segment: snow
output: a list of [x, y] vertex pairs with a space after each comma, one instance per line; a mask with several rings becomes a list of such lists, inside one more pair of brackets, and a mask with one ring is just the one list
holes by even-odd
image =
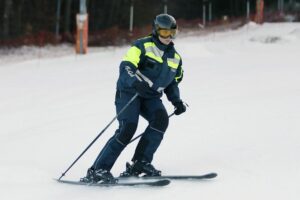
[[[115, 85], [118, 75], [118, 64], [128, 47], [93, 48], [89, 54], [82, 56], [76, 56], [72, 54], [73, 47], [64, 46], [59, 49], [39, 49], [39, 57], [28, 48], [23, 56], [14, 53], [1, 56], [0, 67], [0, 178], [0, 199], [21, 200], [41, 199], [45, 200], [116, 199], [204, 199], [208, 200], [233, 199], [239, 200], [268, 199], [284, 199], [295, 200], [300, 198], [299, 184], [300, 174], [300, 88], [300, 30], [300, 23], [283, 23], [258, 25], [251, 23], [239, 29], [220, 33], [213, 33], [206, 36], [182, 36], [175, 39], [176, 46], [182, 57], [185, 71], [184, 79], [180, 87], [183, 100], [189, 104], [188, 112], [180, 116], [173, 116], [163, 142], [152, 163], [166, 174], [196, 174], [216, 171], [219, 175], [215, 180], [198, 182], [192, 181], [174, 181], [168, 186], [159, 188], [143, 187], [130, 188], [126, 187], [106, 188], [87, 187], [58, 184], [52, 178], [58, 178], [61, 174], [108, 123], [115, 115], [114, 103]], [[116, 121], [67, 174], [65, 179], [76, 180], [85, 175], [86, 171], [117, 126]], [[111, 172], [116, 176], [124, 170], [126, 161], [131, 159], [136, 143], [127, 146]], [[137, 133], [141, 133], [146, 126], [146, 122], [141, 120]], [[172, 113], [173, 108], [164, 96], [163, 100], [168, 110]], [[65, 52], [58, 55], [58, 51]]]

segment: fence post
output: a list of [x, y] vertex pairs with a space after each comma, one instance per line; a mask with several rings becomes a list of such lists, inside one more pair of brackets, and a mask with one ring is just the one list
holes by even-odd
[[206, 25], [206, 7], [204, 3], [203, 5], [203, 9], [202, 7], [203, 11], [203, 27], [207, 26]]
[[130, 11], [130, 18], [129, 27], [129, 31], [132, 32], [133, 31], [133, 27], [134, 13], [134, 0], [131, 0]]
[[257, 0], [256, 3], [256, 18], [255, 16], [256, 20], [255, 19], [256, 23], [262, 24], [263, 22], [264, 6], [264, 0]]
[[167, 4], [167, 0], [163, 0], [164, 6], [164, 14], [167, 14], [168, 10]]
[[55, 34], [57, 40], [59, 37], [60, 22], [60, 18], [61, 6], [61, 0], [57, 0], [57, 6], [56, 19], [56, 23]]
[[86, 5], [86, 0], [80, 0], [80, 13], [76, 15], [77, 28], [76, 43], [76, 53], [81, 54], [85, 54], [87, 53], [88, 39], [88, 17]]
[[251, 1], [247, 0], [247, 21], [250, 21], [250, 2]]

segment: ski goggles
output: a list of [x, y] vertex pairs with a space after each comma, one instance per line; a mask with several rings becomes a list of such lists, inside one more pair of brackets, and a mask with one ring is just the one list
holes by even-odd
[[175, 38], [175, 37], [177, 33], [177, 29], [158, 29], [157, 32], [159, 36], [163, 38], [167, 38], [172, 37], [170, 38]]

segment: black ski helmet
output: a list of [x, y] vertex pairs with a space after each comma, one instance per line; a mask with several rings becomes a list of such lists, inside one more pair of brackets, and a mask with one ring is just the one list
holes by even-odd
[[171, 36], [171, 38], [174, 38], [177, 30], [177, 24], [175, 18], [173, 16], [166, 14], [160, 14], [156, 16], [153, 22], [152, 33], [154, 36], [158, 36], [159, 35], [158, 32], [160, 29], [173, 30], [174, 30], [174, 35]]

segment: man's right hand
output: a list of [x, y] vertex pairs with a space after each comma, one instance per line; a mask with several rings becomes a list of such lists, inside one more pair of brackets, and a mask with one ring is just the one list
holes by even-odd
[[151, 90], [151, 89], [148, 84], [144, 81], [135, 81], [133, 84], [133, 86], [136, 90], [139, 95], [143, 97], [147, 97], [148, 96], [152, 93]]

